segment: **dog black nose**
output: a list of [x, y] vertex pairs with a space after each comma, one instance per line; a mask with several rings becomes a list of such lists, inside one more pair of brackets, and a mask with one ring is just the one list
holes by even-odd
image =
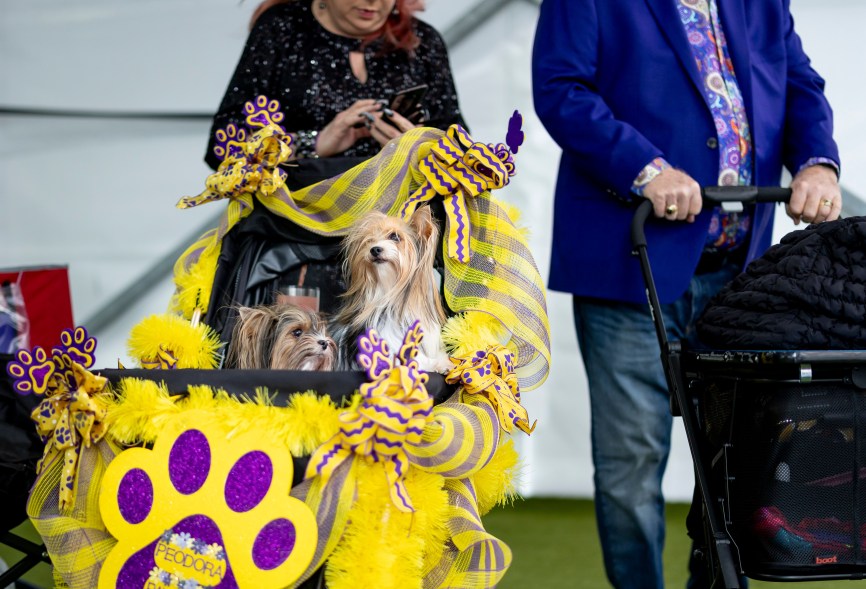
[[378, 246], [373, 246], [375, 247], [371, 247], [370, 251], [371, 255], [375, 258], [378, 258], [381, 254], [383, 252], [383, 248]]
[[322, 347], [323, 350], [326, 350], [328, 348], [328, 344], [326, 340], [318, 340], [318, 344]]

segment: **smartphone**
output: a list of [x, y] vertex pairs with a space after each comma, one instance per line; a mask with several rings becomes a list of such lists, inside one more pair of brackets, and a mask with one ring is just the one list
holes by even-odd
[[420, 85], [401, 90], [394, 95], [390, 101], [389, 108], [400, 114], [412, 122], [417, 124], [423, 118], [424, 110], [420, 104], [428, 89], [426, 84]]

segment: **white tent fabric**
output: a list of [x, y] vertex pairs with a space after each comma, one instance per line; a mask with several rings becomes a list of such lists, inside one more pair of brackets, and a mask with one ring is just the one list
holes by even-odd
[[[99, 339], [98, 360], [105, 367], [126, 360], [125, 341], [130, 328], [147, 314], [164, 312], [172, 287], [168, 276], [156, 281], [141, 279], [155, 263], [192, 239], [203, 226], [214, 223], [220, 204], [182, 212], [173, 207], [179, 197], [200, 192], [208, 170], [202, 162], [209, 122], [0, 115], [0, 268], [36, 264], [69, 264], [75, 319], [85, 324], [121, 292], [132, 287], [142, 296], [95, 336]], [[69, 110], [140, 112], [211, 112], [217, 107], [246, 37], [246, 23], [256, 1], [218, 0], [0, 0], [0, 107]], [[499, 196], [518, 205], [532, 234], [531, 244], [542, 274], [547, 276], [553, 187], [559, 152], [532, 112], [529, 60], [538, 6], [531, 1], [504, 0], [502, 9], [452, 49], [451, 58], [461, 102], [474, 137], [486, 141], [502, 140], [509, 115], [517, 108], [524, 115], [527, 140], [517, 156], [518, 175]], [[525, 495], [590, 496], [592, 492], [588, 408], [585, 381], [572, 326], [569, 296], [549, 293], [553, 355], [551, 375], [542, 387], [524, 395], [524, 403], [539, 426], [530, 438], [516, 434], [525, 465], [520, 484]], [[827, 91], [837, 115], [837, 135], [843, 155], [843, 182], [850, 192], [866, 196], [866, 112], [859, 106], [864, 87], [859, 43], [861, 23], [866, 22], [866, 6], [859, 0], [795, 0], [792, 8], [807, 51], [828, 82]], [[691, 464], [680, 423], [676, 421], [674, 449], [663, 488], [670, 499], [689, 500], [692, 488]], [[482, 4], [478, 1], [430, 0], [424, 19], [444, 31]], [[776, 236], [794, 227], [782, 216]]]

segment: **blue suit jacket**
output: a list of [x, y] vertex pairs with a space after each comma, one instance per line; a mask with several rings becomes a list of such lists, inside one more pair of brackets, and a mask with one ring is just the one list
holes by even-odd
[[[532, 65], [535, 108], [546, 129], [563, 150], [556, 187], [550, 288], [589, 297], [645, 303], [646, 299], [637, 261], [631, 254], [629, 224], [636, 204], [624, 201], [637, 174], [652, 160], [660, 155], [704, 185], [717, 184], [719, 160], [714, 121], [701, 90], [703, 86], [677, 10], [677, 0], [543, 0], [534, 45]], [[809, 157], [824, 156], [839, 162], [837, 146], [832, 138], [832, 112], [823, 94], [824, 80], [812, 69], [794, 29], [788, 0], [717, 0], [720, 18], [752, 131], [756, 185], [779, 185], [783, 165], [795, 173]], [[668, 303], [682, 294], [688, 287], [707, 235], [711, 212], [708, 206], [693, 224], [651, 221], [647, 227], [650, 258], [660, 299]], [[772, 233], [773, 204], [756, 207], [749, 261], [769, 247]]]

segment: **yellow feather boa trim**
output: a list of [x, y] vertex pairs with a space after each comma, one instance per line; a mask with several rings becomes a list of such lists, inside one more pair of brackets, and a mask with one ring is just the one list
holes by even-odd
[[139, 322], [131, 331], [127, 343], [129, 355], [143, 368], [215, 369], [218, 364], [218, 354], [221, 344], [218, 334], [205, 324], [192, 325], [188, 320], [177, 315], [166, 314], [162, 315], [152, 315]]

